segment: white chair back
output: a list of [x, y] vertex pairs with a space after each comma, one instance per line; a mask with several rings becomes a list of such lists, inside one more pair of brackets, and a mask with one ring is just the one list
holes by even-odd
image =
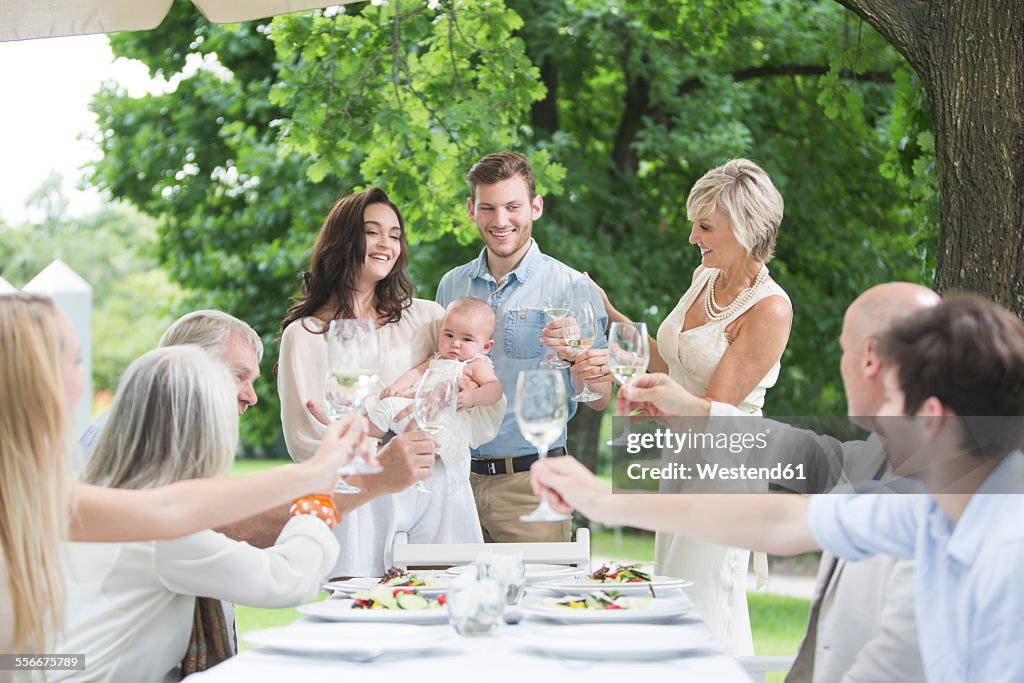
[[406, 532], [400, 532], [396, 534], [392, 551], [392, 561], [394, 566], [404, 569], [446, 568], [453, 566], [472, 563], [480, 552], [512, 554], [522, 554], [524, 562], [537, 563], [559, 564], [581, 568], [589, 572], [591, 554], [589, 529], [581, 528], [576, 531], [575, 540], [567, 542], [484, 543], [444, 544], [409, 544]]

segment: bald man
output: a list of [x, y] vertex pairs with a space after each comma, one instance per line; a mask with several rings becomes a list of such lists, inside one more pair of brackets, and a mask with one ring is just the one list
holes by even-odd
[[[913, 606], [913, 561], [879, 555], [859, 562], [846, 562], [824, 552], [821, 560], [807, 630], [797, 657], [786, 679], [787, 683], [888, 683], [892, 681], [924, 681], [924, 675], [919, 653]], [[863, 293], [847, 308], [839, 341], [842, 351], [840, 370], [846, 394], [850, 419], [859, 426], [871, 431], [870, 416], [877, 415], [883, 401], [883, 377], [885, 365], [876, 353], [877, 339], [895, 323], [920, 310], [937, 305], [941, 299], [931, 290], [916, 284], [899, 282], [875, 286]], [[649, 414], [720, 418], [739, 417], [743, 415], [735, 406], [709, 401], [691, 394], [665, 375], [646, 375], [620, 393], [618, 414], [623, 415], [640, 408]], [[842, 469], [854, 480], [887, 474], [880, 440], [874, 435], [866, 441], [820, 444], [824, 450], [841, 452]], [[799, 441], [811, 438], [808, 431], [772, 425], [775, 438], [799, 449]], [[823, 443], [829, 437], [818, 437]]]

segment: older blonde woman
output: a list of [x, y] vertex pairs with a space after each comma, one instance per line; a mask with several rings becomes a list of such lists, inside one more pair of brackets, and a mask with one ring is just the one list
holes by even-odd
[[[691, 189], [687, 202], [687, 217], [693, 223], [688, 242], [700, 249], [701, 263], [694, 273], [690, 287], [663, 322], [652, 345], [650, 370], [667, 373], [694, 395], [736, 406], [753, 415], [761, 414], [767, 389], [775, 384], [792, 325], [792, 306], [786, 293], [771, 277], [768, 269], [783, 214], [783, 199], [764, 170], [750, 160], [736, 159], [707, 172]], [[735, 656], [753, 655], [746, 595], [746, 575], [750, 552], [659, 532], [656, 543], [656, 572], [695, 581], [688, 593], [712, 631]], [[578, 358], [573, 374], [589, 381], [607, 379], [607, 351], [590, 350]], [[606, 307], [611, 321], [629, 322], [606, 298]], [[762, 577], [768, 572], [763, 555], [755, 560], [755, 568]]]
[[84, 388], [78, 345], [72, 326], [47, 297], [34, 294], [0, 294], [0, 396], [18, 398], [0, 403], [0, 605], [0, 652], [31, 654], [54, 651], [47, 638], [62, 626], [64, 584], [58, 544], [69, 535], [77, 540], [110, 541], [174, 538], [206, 528], [231, 523], [304, 494], [333, 487], [337, 468], [350, 458], [356, 433], [340, 423], [333, 427], [317, 455], [308, 462], [249, 477], [181, 482], [142, 491], [114, 490], [72, 483], [69, 476], [69, 417]]

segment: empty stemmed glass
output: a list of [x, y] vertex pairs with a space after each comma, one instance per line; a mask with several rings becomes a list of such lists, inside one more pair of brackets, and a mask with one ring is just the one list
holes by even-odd
[[[584, 300], [576, 300], [573, 305], [571, 316], [564, 319], [563, 334], [566, 344], [578, 352], [588, 350], [595, 342], [597, 329], [596, 318], [593, 308], [589, 302]], [[602, 398], [601, 394], [591, 391], [584, 379], [582, 389], [570, 398], [578, 402], [590, 402]]]
[[[421, 430], [435, 436], [455, 418], [458, 406], [458, 378], [439, 370], [428, 369], [422, 378], [416, 391], [413, 407], [414, 418]], [[426, 494], [431, 492], [422, 481], [417, 481], [412, 488]]]
[[[520, 372], [517, 382], [515, 400], [515, 413], [517, 424], [524, 438], [536, 448], [540, 459], [546, 458], [549, 446], [561, 436], [566, 424], [568, 413], [567, 393], [562, 373], [556, 370], [529, 370]], [[528, 522], [559, 521], [569, 520], [569, 516], [555, 511], [547, 500], [546, 493], [542, 492], [538, 507], [530, 513], [520, 516], [520, 520]]]
[[[573, 289], [570, 271], [566, 268], [559, 267], [545, 277], [541, 290], [543, 300], [542, 303], [546, 317], [552, 321], [565, 318], [570, 312], [573, 300]], [[548, 353], [540, 364], [541, 368], [555, 368], [562, 369], [570, 367], [569, 363], [560, 359], [553, 353]]]
[[[379, 391], [380, 351], [376, 327], [371, 320], [331, 320], [327, 333], [328, 351], [328, 364], [324, 388], [325, 413], [330, 420], [335, 421], [344, 416], [362, 411], [365, 400]], [[379, 465], [370, 465], [363, 450], [357, 450], [352, 460], [338, 471], [342, 477], [360, 474], [370, 474], [383, 471]], [[339, 478], [335, 491], [341, 493], [355, 493], [361, 490]]]
[[[613, 378], [624, 388], [647, 371], [650, 356], [648, 335], [646, 322], [628, 323], [613, 322], [610, 327], [608, 337], [608, 365]], [[616, 439], [606, 442], [611, 446], [625, 445], [628, 438], [629, 429], [628, 420], [624, 424], [623, 433]]]

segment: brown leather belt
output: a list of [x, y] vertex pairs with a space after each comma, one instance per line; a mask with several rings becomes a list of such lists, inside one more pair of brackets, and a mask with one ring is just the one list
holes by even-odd
[[[538, 460], [538, 454], [535, 453], [517, 456], [475, 458], [471, 460], [471, 472], [475, 474], [488, 475], [510, 474], [528, 471], [531, 465]], [[567, 453], [565, 447], [558, 447], [550, 450], [547, 455], [551, 457], [563, 456]]]

